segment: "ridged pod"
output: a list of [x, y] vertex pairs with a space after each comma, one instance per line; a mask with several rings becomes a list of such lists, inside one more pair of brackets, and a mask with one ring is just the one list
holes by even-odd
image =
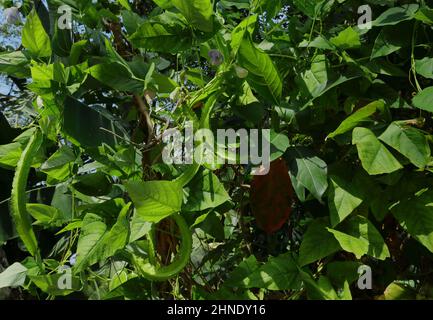
[[[192, 235], [190, 230], [183, 217], [179, 214], [175, 214], [171, 216], [179, 227], [181, 242], [179, 250], [173, 262], [169, 266], [158, 267], [151, 263], [145, 261], [145, 259], [137, 255], [132, 255], [132, 261], [141, 276], [150, 280], [157, 281], [164, 281], [174, 277], [184, 269], [190, 258], [192, 250]], [[214, 94], [210, 96], [205, 104], [200, 122], [201, 128], [209, 128], [209, 118], [217, 99], [218, 94]], [[197, 173], [200, 167], [198, 163], [194, 162], [176, 181], [183, 187], [187, 185], [194, 177]], [[154, 245], [151, 232], [149, 239], [150, 245], [148, 250], [154, 250], [155, 244]], [[155, 259], [152, 251], [150, 254], [150, 262]]]
[[13, 218], [17, 232], [30, 254], [38, 259], [40, 257], [37, 240], [34, 232], [32, 226], [31, 218], [26, 208], [27, 198], [26, 189], [28, 177], [33, 160], [37, 153], [43, 141], [43, 136], [39, 129], [36, 129], [34, 134], [31, 137], [17, 164], [12, 187], [11, 200], [11, 214]]
[[144, 261], [144, 259], [137, 255], [133, 255], [133, 263], [141, 276], [150, 280], [157, 281], [164, 281], [175, 276], [183, 270], [189, 261], [192, 250], [192, 236], [188, 226], [182, 216], [178, 214], [175, 214], [169, 217], [173, 219], [179, 227], [181, 241], [179, 250], [174, 260], [169, 266], [157, 267], [150, 263]]

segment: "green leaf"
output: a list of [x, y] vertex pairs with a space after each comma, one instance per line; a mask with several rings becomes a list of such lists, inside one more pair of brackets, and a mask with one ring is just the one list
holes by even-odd
[[319, 11], [319, 10], [325, 1], [321, 0], [294, 0], [293, 3], [297, 8], [309, 17], [311, 18], [315, 18]]
[[360, 37], [359, 33], [355, 31], [352, 27], [349, 27], [344, 30], [340, 32], [337, 36], [330, 39], [331, 43], [338, 47], [339, 48], [344, 50], [348, 49], [357, 48], [361, 46]]
[[378, 27], [380, 26], [395, 25], [403, 21], [414, 19], [416, 13], [419, 8], [419, 4], [408, 4], [401, 7], [394, 7], [389, 9], [383, 13], [373, 22], [373, 26]]
[[252, 255], [240, 262], [238, 266], [228, 275], [227, 280], [223, 284], [230, 287], [234, 287], [247, 285], [249, 275], [253, 274], [259, 268], [259, 264], [254, 255]]
[[426, 111], [433, 112], [433, 86], [426, 88], [415, 96], [412, 101], [412, 102], [415, 107]]
[[412, 286], [406, 283], [400, 283], [399, 281], [395, 281], [388, 285], [388, 286], [385, 290], [383, 295], [385, 300], [416, 300], [417, 298], [417, 290]]
[[8, 169], [15, 168], [20, 158], [23, 151], [23, 148], [21, 143], [16, 142], [0, 146], [0, 166], [5, 168]]
[[326, 139], [332, 138], [345, 133], [351, 130], [369, 119], [369, 117], [375, 113], [376, 111], [381, 109], [384, 107], [384, 103], [381, 99], [373, 102], [362, 108], [358, 110], [342, 122], [336, 130], [328, 135]]
[[337, 240], [328, 232], [327, 227], [329, 227], [329, 223], [328, 218], [320, 218], [315, 220], [310, 223], [302, 241], [299, 252], [299, 258], [298, 262], [301, 267], [326, 257], [336, 252], [342, 250]]
[[433, 192], [429, 190], [430, 191], [425, 192], [420, 195], [416, 195], [406, 199], [402, 199], [399, 204], [398, 204], [391, 209], [392, 213], [400, 223], [409, 233], [412, 236], [426, 247], [431, 252], [433, 252]]
[[415, 65], [417, 74], [429, 79], [433, 79], [433, 58], [426, 57], [420, 60], [416, 60]]
[[257, 266], [254, 258], [249, 258], [239, 265], [237, 270], [236, 270], [230, 275], [229, 279], [225, 284], [232, 287], [247, 288], [261, 288], [271, 290], [296, 290], [300, 288], [301, 283], [297, 266], [295, 261], [292, 257], [290, 252], [276, 257], [270, 257], [266, 263], [258, 267]]
[[66, 134], [75, 144], [85, 147], [98, 147], [105, 143], [111, 145], [115, 145], [115, 139], [112, 133], [114, 131], [119, 134], [113, 122], [94, 109], [91, 108], [74, 98], [68, 96], [65, 100], [65, 105], [63, 115], [63, 129]]
[[420, 168], [424, 168], [429, 163], [431, 154], [431, 150], [425, 134], [419, 130], [410, 126], [404, 124], [404, 122], [393, 122], [381, 136], [378, 138], [405, 156], [416, 166]]
[[99, 261], [102, 261], [114, 255], [116, 251], [122, 249], [127, 245], [129, 237], [129, 222], [127, 217], [131, 204], [131, 202], [123, 207], [119, 214], [116, 222], [108, 232], [107, 227], [102, 218], [95, 214], [91, 213], [86, 214], [82, 222], [80, 236], [78, 240], [77, 251], [77, 260], [74, 266], [75, 273], [79, 272]]
[[251, 41], [250, 37], [245, 37], [242, 41], [239, 50], [239, 56], [238, 60], [240, 65], [244, 68], [248, 70], [247, 80], [254, 89], [265, 98], [269, 99], [273, 103], [278, 105], [280, 101], [282, 93], [282, 81], [278, 72], [270, 57], [263, 51], [255, 46], [255, 44]]
[[159, 52], [177, 53], [191, 48], [193, 42], [193, 38], [191, 30], [186, 23], [185, 19], [181, 16], [177, 14], [169, 12], [165, 12], [165, 13], [143, 23], [129, 38], [133, 46]]
[[103, 196], [109, 194], [112, 189], [112, 180], [109, 176], [102, 172], [98, 171], [98, 172], [88, 174], [76, 177], [73, 182], [73, 185], [76, 190], [86, 195], [91, 196]]
[[20, 51], [15, 51], [11, 52], [0, 52], [0, 73], [5, 73], [12, 76], [19, 78], [25, 78], [29, 76], [29, 72], [28, 65], [29, 62], [26, 56]]
[[182, 209], [186, 211], [202, 211], [210, 208], [214, 208], [230, 200], [230, 197], [216, 175], [214, 175], [211, 171], [203, 170], [198, 173], [185, 189], [188, 195], [186, 202]]
[[206, 32], [211, 32], [214, 30], [213, 17], [213, 11], [212, 2], [209, 0], [172, 0], [171, 2], [183, 15], [191, 25], [200, 30]]
[[105, 63], [96, 65], [91, 67], [87, 71], [91, 76], [99, 81], [104, 84], [116, 90], [123, 91], [135, 92], [139, 93], [143, 92], [144, 88], [144, 80], [139, 79], [134, 76], [131, 71], [126, 66], [119, 62], [113, 62], [109, 63]]
[[354, 282], [359, 279], [358, 269], [362, 264], [361, 262], [351, 261], [335, 261], [330, 263], [326, 265], [327, 273], [327, 277], [335, 284], [341, 286], [347, 281], [350, 285]]
[[415, 19], [416, 19], [423, 22], [423, 23], [432, 25], [433, 23], [433, 9], [430, 8], [424, 5], [418, 10], [418, 11], [415, 15]]
[[308, 298], [311, 300], [339, 300], [339, 296], [333, 287], [329, 279], [325, 276], [320, 276], [316, 282], [311, 275], [303, 271], [300, 271], [301, 276], [307, 290]]
[[379, 57], [386, 56], [390, 55], [391, 53], [395, 52], [408, 45], [410, 42], [412, 31], [405, 23], [400, 26], [396, 27], [384, 27], [380, 32], [374, 44], [371, 55], [372, 60]]
[[357, 145], [358, 154], [364, 169], [371, 175], [375, 175], [395, 172], [396, 171], [402, 169], [403, 167], [391, 153], [377, 138], [372, 131], [366, 128], [356, 127], [353, 132], [353, 139], [352, 143]]
[[[56, 296], [66, 296], [75, 292], [79, 291], [81, 287], [80, 278], [76, 276], [74, 276], [67, 274], [67, 268], [65, 273], [52, 274], [42, 275], [30, 275], [29, 277], [32, 282], [40, 289], [44, 292], [51, 295]], [[60, 289], [58, 284], [62, 284], [64, 277], [70, 277], [71, 284], [71, 289]]]
[[325, 162], [318, 157], [313, 155], [312, 152], [305, 148], [299, 147], [292, 147], [288, 149], [288, 153], [291, 160], [289, 164], [291, 174], [296, 177], [296, 180], [312, 193], [313, 196], [320, 201], [323, 195], [326, 191], [328, 187], [327, 174], [327, 166]]
[[128, 242], [130, 233], [128, 217], [127, 216], [130, 210], [132, 203], [129, 203], [123, 207], [119, 214], [116, 222], [110, 230], [104, 236], [98, 249], [98, 260], [103, 260], [112, 256], [119, 250], [124, 248]]
[[270, 162], [272, 162], [276, 160], [282, 156], [286, 151], [290, 145], [290, 143], [289, 139], [287, 135], [282, 133], [278, 133], [273, 130], [271, 130], [270, 135]]
[[356, 258], [359, 259], [364, 255], [368, 255], [380, 260], [384, 260], [390, 256], [388, 248], [379, 232], [369, 220], [362, 216], [355, 216], [349, 219], [348, 219], [342, 223], [338, 230], [328, 228], [328, 231], [332, 233], [344, 250], [355, 254]]
[[15, 262], [6, 269], [1, 273], [0, 274], [0, 290], [1, 288], [10, 287], [18, 287], [23, 285], [28, 271], [28, 269], [21, 264], [17, 262]]
[[251, 35], [253, 34], [257, 20], [257, 15], [252, 15], [242, 20], [242, 21], [239, 25], [234, 28], [231, 34], [231, 43], [232, 55], [234, 58], [237, 54], [242, 42], [245, 37], [246, 32], [247, 33]]
[[123, 7], [128, 10], [132, 10], [130, 5], [128, 1], [129, 0], [117, 0], [118, 3]]
[[300, 111], [302, 111], [311, 106], [314, 101], [318, 98], [324, 95], [328, 92], [347, 82], [361, 77], [360, 75], [356, 75], [350, 76], [341, 75], [339, 78], [334, 81], [330, 82], [329, 80], [326, 85], [327, 86], [321, 86], [317, 87], [318, 89], [312, 91], [313, 96], [301, 107]]
[[74, 150], [68, 146], [63, 146], [55, 152], [49, 159], [43, 163], [41, 167], [41, 171], [47, 174], [49, 178], [54, 180], [54, 184], [65, 180], [73, 174], [73, 166], [77, 156], [74, 152]]
[[33, 224], [40, 225], [47, 227], [58, 227], [69, 220], [68, 217], [63, 216], [62, 212], [56, 208], [43, 204], [39, 204], [34, 203], [26, 205], [28, 213], [37, 221]]
[[144, 182], [132, 181], [126, 184], [127, 191], [135, 206], [138, 214], [143, 218], [150, 222], [158, 222], [167, 217], [181, 210], [181, 208], [183, 197], [183, 191], [181, 186], [177, 182], [167, 181], [148, 181]]
[[22, 33], [22, 43], [24, 47], [28, 49], [31, 54], [37, 57], [47, 57], [51, 56], [51, 43], [50, 39], [45, 30], [38, 15], [34, 9], [33, 9], [26, 18], [26, 22], [23, 28]]
[[362, 197], [354, 184], [348, 182], [341, 178], [337, 176], [330, 176], [330, 188], [328, 194], [328, 204], [330, 212], [331, 223], [332, 227], [336, 226], [340, 223], [353, 212], [356, 208], [360, 206], [363, 201]]
[[325, 55], [322, 54], [315, 56], [311, 63], [311, 68], [300, 75], [300, 85], [303, 90], [304, 88], [304, 93], [306, 96], [317, 97], [324, 91], [328, 83], [328, 63]]
[[77, 247], [77, 258], [76, 263], [74, 266], [75, 271], [79, 272], [83, 270], [88, 266], [96, 262], [97, 259], [96, 254], [103, 238], [106, 232], [107, 227], [102, 218], [92, 213], [87, 213], [83, 220]]

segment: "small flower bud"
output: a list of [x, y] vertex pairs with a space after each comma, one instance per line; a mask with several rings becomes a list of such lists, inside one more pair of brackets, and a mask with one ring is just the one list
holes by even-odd
[[4, 10], [4, 13], [3, 13], [7, 23], [10, 24], [19, 24], [21, 21], [20, 13], [19, 12], [18, 7], [14, 7], [14, 6]]
[[249, 74], [248, 70], [245, 69], [241, 67], [236, 65], [235, 67], [235, 71], [238, 77], [238, 78], [243, 79], [245, 79], [248, 75]]
[[211, 65], [216, 66], [218, 66], [222, 64], [224, 60], [224, 58], [220, 51], [216, 50], [217, 49], [213, 49], [208, 52], [208, 55], [211, 61]]

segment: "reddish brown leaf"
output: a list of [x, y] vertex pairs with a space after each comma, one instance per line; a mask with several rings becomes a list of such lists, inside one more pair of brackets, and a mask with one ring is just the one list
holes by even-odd
[[291, 211], [291, 206], [293, 199], [293, 191], [287, 166], [283, 159], [279, 159], [271, 163], [269, 174], [262, 176], [255, 176], [251, 184], [250, 201], [253, 215], [256, 219], [257, 224], [259, 228], [263, 229], [266, 233], [271, 234], [279, 230], [289, 218]]

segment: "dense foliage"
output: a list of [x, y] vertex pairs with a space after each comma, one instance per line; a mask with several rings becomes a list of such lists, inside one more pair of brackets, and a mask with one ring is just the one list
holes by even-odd
[[[423, 0], [123, 0], [113, 1], [69, 0], [24, 1], [18, 10], [8, 10], [2, 38], [20, 36], [16, 47], [0, 42], [0, 71], [11, 90], [0, 95], [0, 261], [4, 270], [0, 275], [0, 297], [50, 299], [66, 296], [71, 299], [365, 299], [433, 298], [433, 159], [430, 151], [433, 140], [433, 4]], [[162, 162], [162, 133], [174, 128], [184, 129], [189, 121], [198, 129], [271, 129], [271, 166], [268, 176], [252, 176], [251, 165], [173, 165]], [[372, 288], [362, 291], [358, 284], [360, 265], [372, 268]], [[359, 26], [360, 8], [368, 4], [373, 16], [371, 28]], [[72, 29], [58, 27], [66, 11], [57, 9], [66, 4], [72, 13]], [[3, 9], [14, 7], [13, 1], [3, 1]]]

